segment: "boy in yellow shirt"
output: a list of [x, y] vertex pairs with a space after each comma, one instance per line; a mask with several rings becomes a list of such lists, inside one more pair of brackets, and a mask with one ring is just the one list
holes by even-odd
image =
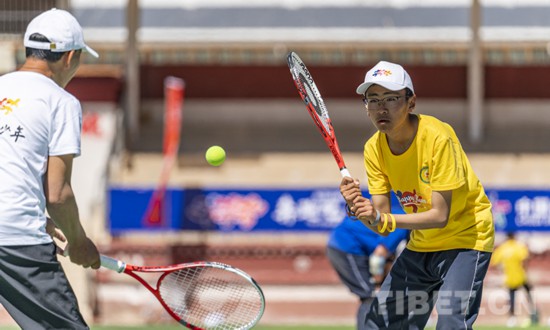
[[[364, 157], [371, 200], [363, 196], [358, 180], [347, 177], [342, 179], [340, 190], [346, 201], [348, 213], [379, 234], [386, 235], [397, 228], [412, 230], [407, 247], [397, 259], [385, 280], [365, 320], [365, 327], [369, 329], [424, 329], [435, 304], [438, 314], [437, 329], [471, 329], [478, 315], [484, 278], [488, 268], [494, 241], [494, 229], [490, 201], [469, 162], [453, 129], [447, 124], [431, 116], [412, 113], [416, 106], [416, 97], [410, 76], [400, 65], [383, 61], [367, 72], [364, 82], [357, 89], [357, 93], [363, 96], [368, 116], [378, 130], [365, 144]], [[406, 214], [391, 214], [390, 191], [395, 192]]]
[[531, 286], [528, 280], [525, 269], [525, 263], [529, 257], [529, 251], [526, 245], [516, 240], [513, 232], [507, 233], [507, 240], [497, 247], [494, 252], [489, 266], [501, 266], [504, 273], [504, 283], [509, 292], [509, 313], [510, 317], [508, 321], [508, 326], [515, 326], [517, 323], [515, 315], [515, 294], [518, 289], [524, 288], [526, 292], [529, 305], [529, 310], [531, 314], [531, 323], [538, 323], [538, 314], [535, 307], [534, 301], [531, 294]]

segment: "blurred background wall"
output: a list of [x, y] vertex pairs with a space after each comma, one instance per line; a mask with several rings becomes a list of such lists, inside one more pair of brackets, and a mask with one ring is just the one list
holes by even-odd
[[[81, 100], [84, 112], [82, 157], [76, 161], [75, 182], [83, 221], [105, 252], [147, 264], [204, 259], [223, 261], [242, 267], [260, 280], [269, 294], [265, 322], [353, 322], [355, 300], [342, 288], [323, 255], [328, 231], [344, 216], [336, 190], [340, 178], [333, 161], [297, 94], [286, 64], [286, 53], [296, 51], [306, 63], [327, 104], [342, 151], [353, 175], [365, 181], [361, 155], [364, 142], [374, 131], [355, 89], [368, 69], [381, 60], [401, 63], [411, 75], [418, 95], [417, 112], [437, 116], [453, 125], [479, 177], [490, 191], [499, 221], [499, 238], [508, 229], [519, 230], [535, 255], [533, 266], [537, 286], [546, 291], [547, 232], [550, 228], [550, 176], [547, 172], [550, 157], [549, 58], [550, 3], [540, 0], [479, 1], [475, 0], [429, 1], [320, 1], [300, 0], [284, 1], [198, 0], [176, 1], [133, 0], [99, 1], [71, 0], [4, 0], [0, 2], [0, 72], [14, 70], [25, 60], [21, 34], [32, 17], [52, 7], [69, 9], [82, 24], [87, 42], [101, 54], [99, 59], [83, 56], [83, 64], [67, 89]], [[163, 80], [169, 75], [184, 79], [186, 84], [178, 164], [171, 170], [169, 183], [171, 212], [160, 226], [150, 227], [141, 219], [162, 172], [165, 105]], [[105, 300], [104, 290], [130, 290], [131, 285], [106, 272], [84, 272], [67, 265], [72, 271], [86, 313], [98, 322], [111, 322], [109, 309], [128, 307], [122, 302]], [[256, 217], [256, 227], [242, 229], [238, 211], [232, 215], [236, 225], [226, 228], [213, 221], [207, 202], [212, 194], [238, 196], [229, 203], [235, 208], [257, 195], [271, 210]], [[303, 310], [301, 319], [282, 297], [288, 288], [302, 288], [304, 297], [320, 286], [328, 294], [311, 299], [317, 307]], [[217, 169], [204, 161], [204, 151], [213, 144], [224, 146], [229, 158]], [[269, 213], [290, 199], [296, 215], [292, 223], [279, 221]], [[127, 322], [135, 321], [136, 310], [147, 309], [148, 293], [136, 292], [142, 304], [129, 310]], [[499, 297], [499, 274], [489, 275], [486, 283]], [[530, 221], [517, 223], [517, 212], [527, 208]], [[195, 219], [205, 219], [206, 226], [188, 225], [191, 210]], [[162, 312], [150, 312], [146, 321], [162, 322]], [[319, 312], [322, 305], [331, 306], [336, 315]]]

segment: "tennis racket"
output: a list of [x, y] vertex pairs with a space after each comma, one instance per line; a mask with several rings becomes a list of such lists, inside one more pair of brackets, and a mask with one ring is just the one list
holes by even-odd
[[146, 227], [161, 227], [165, 225], [168, 210], [166, 196], [166, 191], [172, 168], [176, 161], [178, 152], [181, 132], [182, 117], [185, 92], [185, 81], [179, 77], [167, 76], [164, 81], [165, 108], [164, 129], [163, 152], [162, 171], [157, 186], [152, 195], [142, 221]]
[[340, 172], [343, 177], [351, 177], [350, 173], [346, 167], [344, 160], [340, 151], [334, 130], [327, 109], [319, 91], [314, 81], [312, 76], [304, 63], [295, 52], [290, 52], [287, 57], [287, 62], [296, 87], [301, 97], [305, 104], [306, 108], [320, 132], [332, 154], [339, 168]]
[[[265, 299], [262, 291], [258, 284], [247, 274], [241, 270], [225, 264], [213, 262], [194, 262], [161, 267], [142, 267], [127, 264], [119, 260], [101, 255], [101, 266], [117, 272], [127, 274], [134, 278], [147, 288], [154, 295], [169, 314], [181, 324], [188, 328], [197, 330], [250, 329], [259, 321], [263, 314], [265, 307]], [[152, 286], [136, 273], [160, 273], [156, 287]]]

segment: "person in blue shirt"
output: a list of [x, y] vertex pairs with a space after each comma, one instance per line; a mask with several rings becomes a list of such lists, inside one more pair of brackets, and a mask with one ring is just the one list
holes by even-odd
[[352, 293], [358, 296], [361, 302], [357, 312], [357, 329], [361, 329], [375, 295], [376, 284], [382, 283], [385, 272], [386, 261], [395, 254], [397, 248], [402, 241], [408, 239], [408, 230], [399, 229], [385, 237], [375, 233], [359, 221], [346, 217], [339, 225], [332, 230], [327, 243], [327, 257], [343, 284], [347, 286]]

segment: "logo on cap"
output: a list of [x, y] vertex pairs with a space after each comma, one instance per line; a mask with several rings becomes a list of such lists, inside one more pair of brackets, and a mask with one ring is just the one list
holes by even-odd
[[393, 73], [389, 70], [381, 69], [377, 69], [373, 74], [374, 77], [379, 76], [389, 76]]

